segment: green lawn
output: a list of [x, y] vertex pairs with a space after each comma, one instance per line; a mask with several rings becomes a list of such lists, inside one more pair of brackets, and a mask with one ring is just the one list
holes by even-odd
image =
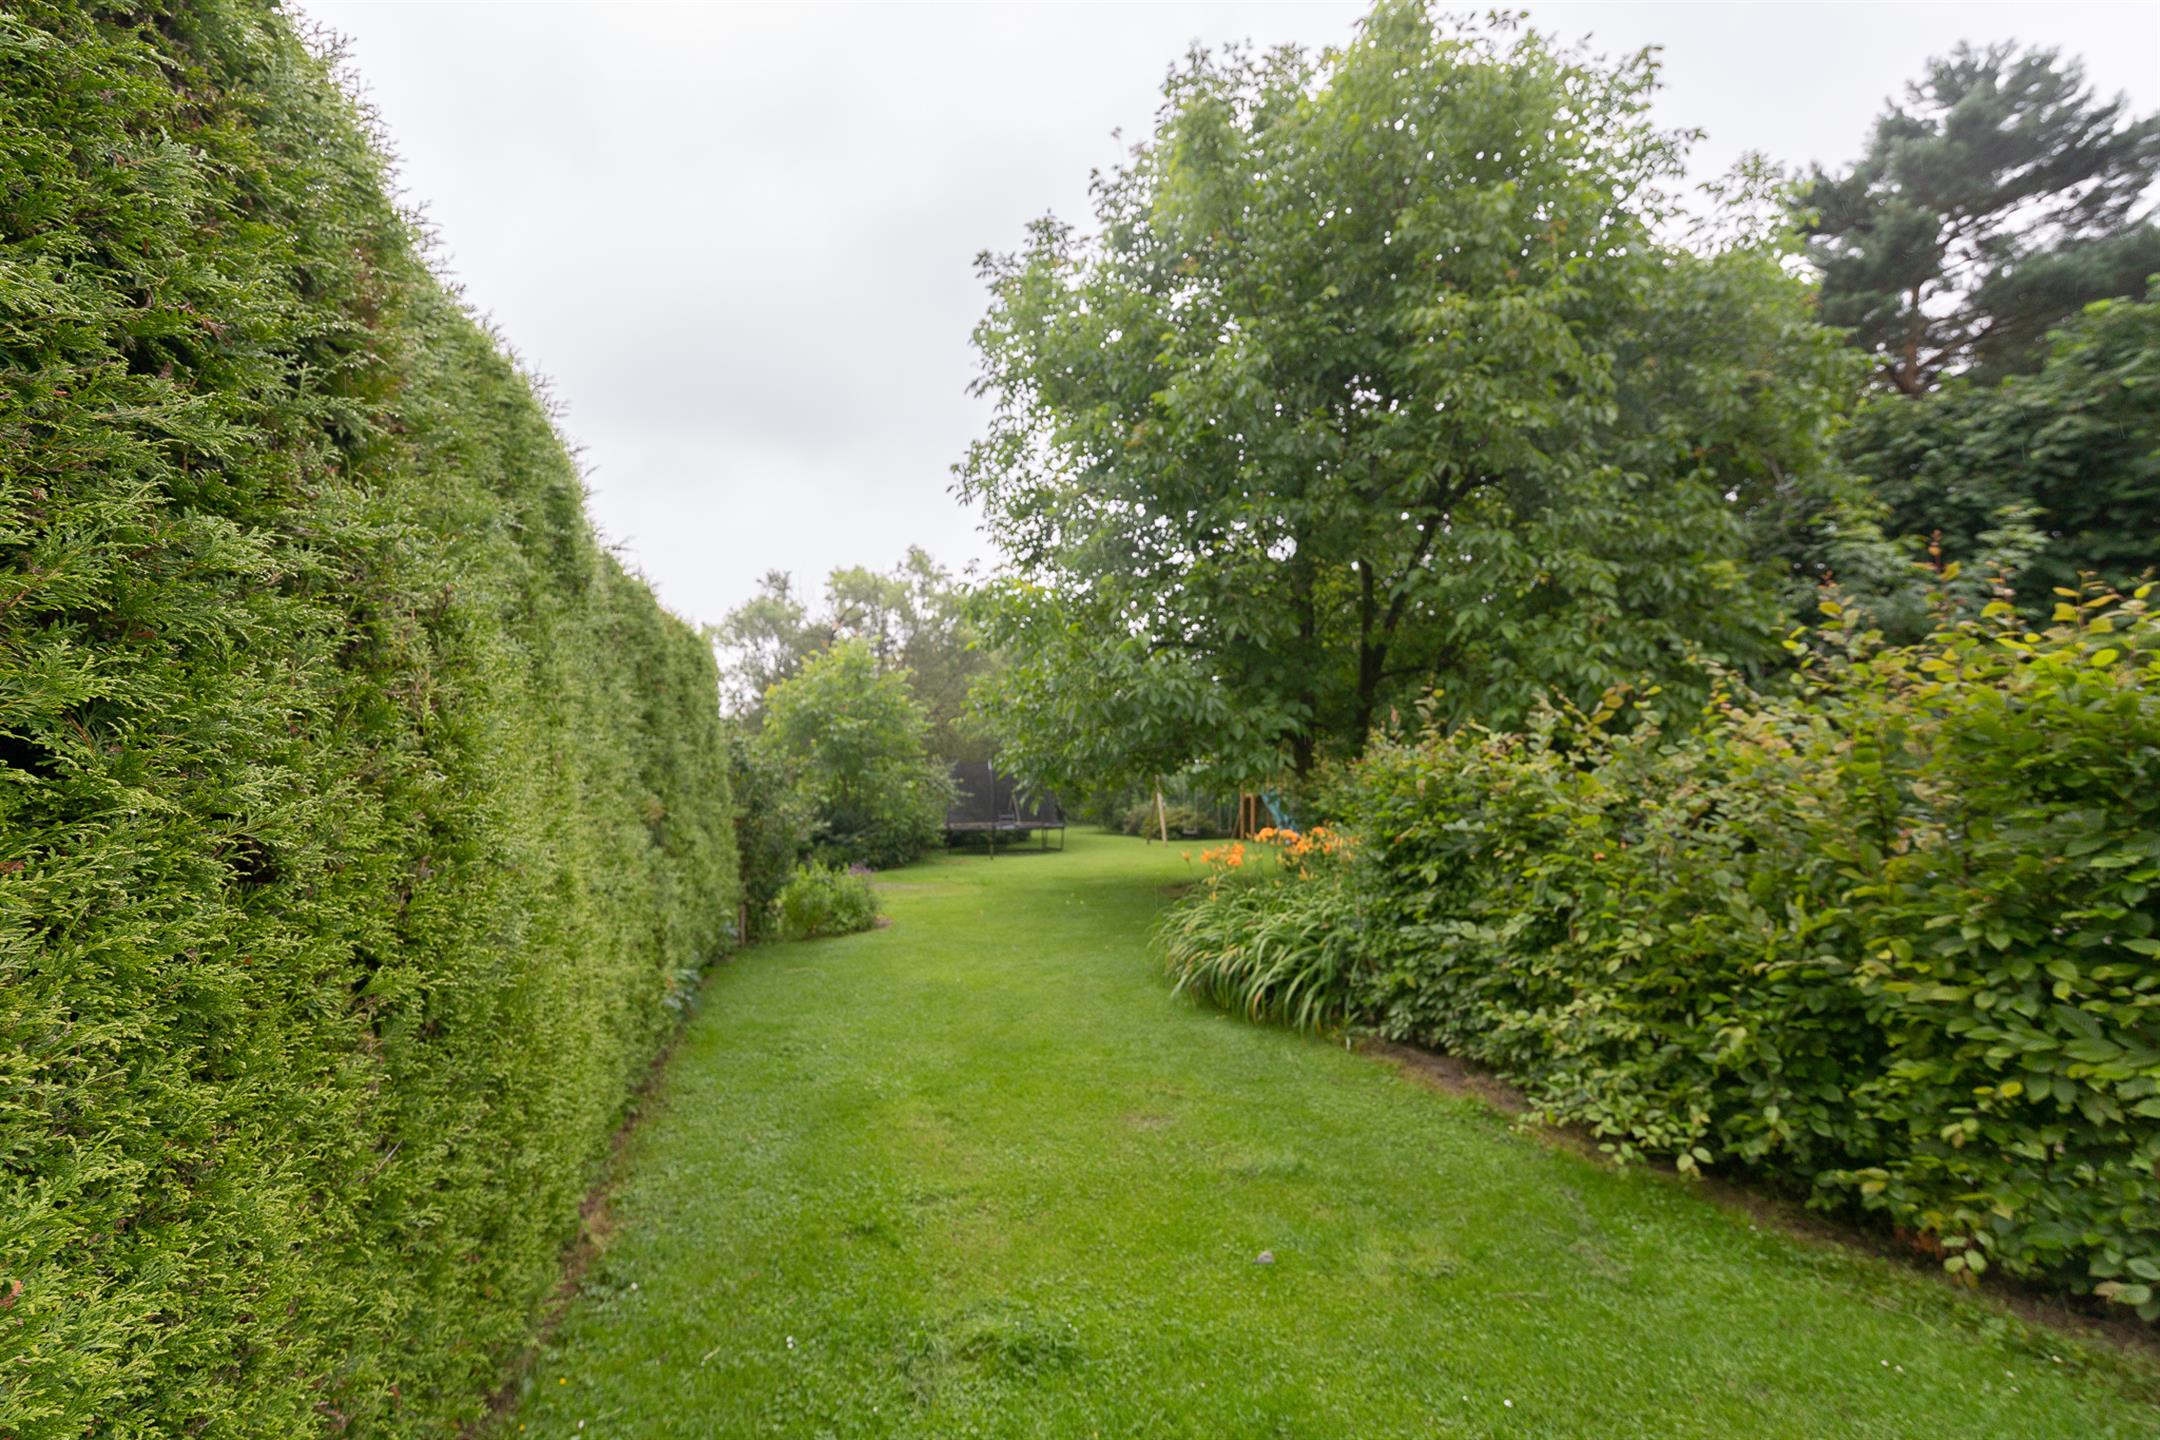
[[1176, 848], [1076, 833], [1068, 853], [934, 861], [892, 874], [884, 887], [893, 925], [866, 936], [749, 951], [715, 972], [628, 1161], [613, 1237], [503, 1430], [537, 1436], [1311, 1436], [2099, 1437], [2160, 1435], [2160, 1365], [2027, 1326], [1925, 1274], [1754, 1227], [1667, 1177], [1613, 1169], [1518, 1135], [1481, 1103], [1448, 1098], [1340, 1046], [1227, 1020], [1170, 995], [1146, 949], [1149, 920], [1187, 869]]

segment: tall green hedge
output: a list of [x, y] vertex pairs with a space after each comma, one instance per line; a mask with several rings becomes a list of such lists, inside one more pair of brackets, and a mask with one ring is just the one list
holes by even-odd
[[0, 9], [0, 1436], [440, 1435], [471, 1415], [532, 1327], [628, 1092], [664, 1039], [689, 979], [723, 942], [736, 899], [726, 767], [710, 654], [594, 541], [576, 472], [530, 383], [430, 274], [359, 113], [272, 5], [246, 0], [107, 5], [31, 0]]

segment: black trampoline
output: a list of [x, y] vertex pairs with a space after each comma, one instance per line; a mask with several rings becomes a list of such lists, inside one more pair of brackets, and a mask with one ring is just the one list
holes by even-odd
[[981, 836], [994, 855], [1002, 838], [1010, 844], [1039, 835], [1041, 848], [1048, 850], [1048, 835], [1055, 830], [1062, 850], [1066, 821], [1055, 797], [1024, 795], [1014, 777], [997, 773], [993, 762], [956, 762], [950, 767], [954, 793], [945, 824], [948, 845]]

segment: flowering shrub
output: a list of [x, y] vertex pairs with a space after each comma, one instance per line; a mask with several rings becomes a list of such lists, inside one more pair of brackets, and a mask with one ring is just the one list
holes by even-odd
[[[1307, 833], [1267, 828], [1254, 835], [1254, 848], [1239, 840], [1201, 851], [1198, 859], [1208, 868], [1194, 899], [1171, 910], [1157, 937], [1178, 988], [1257, 1019], [1278, 1021], [1302, 1028], [1334, 1028], [1349, 1018], [1348, 978], [1357, 954], [1358, 927], [1338, 859], [1348, 852], [1345, 838], [1320, 826]], [[1277, 863], [1247, 866], [1256, 851]]]
[[864, 931], [874, 927], [880, 915], [871, 880], [873, 870], [858, 864], [841, 868], [812, 863], [798, 867], [774, 900], [774, 927], [782, 939], [799, 940]]
[[1227, 844], [1201, 851], [1201, 862], [1212, 868], [1208, 879], [1211, 883], [1221, 877], [1221, 871], [1241, 869], [1245, 861], [1245, 847], [1242, 841], [1234, 841]]
[[[2160, 627], [2139, 595], [2063, 592], [2047, 629], [2031, 629], [2002, 601], [1912, 647], [1884, 648], [1854, 630], [1833, 597], [1822, 630], [1802, 645], [1798, 692], [1778, 699], [1720, 692], [1693, 733], [1668, 735], [1650, 697], [1613, 692], [1591, 714], [1548, 709], [1521, 735], [1468, 730], [1375, 749], [1348, 786], [1363, 844], [1348, 860], [1260, 888], [1224, 880], [1199, 887], [1165, 923], [1180, 982], [1262, 1014], [1337, 1017], [1486, 1063], [1521, 1085], [1551, 1118], [1584, 1124], [1617, 1153], [1671, 1155], [1684, 1169], [1721, 1164], [1793, 1176], [1821, 1203], [1876, 1210], [1962, 1273], [1995, 1269], [2097, 1293], [2160, 1317]], [[1642, 722], [1617, 735], [1609, 721], [1631, 708]], [[1278, 998], [1296, 976], [1295, 1014]]]
[[1343, 856], [1351, 846], [1351, 837], [1325, 825], [1316, 825], [1303, 832], [1290, 828], [1265, 827], [1254, 834], [1254, 841], [1278, 847], [1278, 854], [1285, 867], [1296, 869], [1300, 875], [1309, 878], [1315, 866], [1328, 864]]

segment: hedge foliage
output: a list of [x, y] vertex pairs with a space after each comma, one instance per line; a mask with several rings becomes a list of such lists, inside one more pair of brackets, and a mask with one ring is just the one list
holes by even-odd
[[[2098, 593], [2059, 595], [2050, 627], [2034, 631], [2003, 601], [1911, 648], [1879, 648], [1828, 600], [1825, 627], [1800, 650], [1802, 692], [1780, 699], [1721, 694], [1697, 730], [1665, 734], [1650, 698], [1614, 694], [1593, 714], [1548, 712], [1522, 735], [1466, 730], [1378, 747], [1336, 796], [1362, 836], [1348, 865], [1264, 883], [1201, 887], [1165, 927], [1171, 962], [1183, 979], [1262, 1014], [1344, 1014], [1373, 1029], [1483, 1062], [1521, 1084], [1550, 1117], [1586, 1125], [1616, 1149], [1791, 1178], [1820, 1203], [1878, 1210], [1957, 1270], [1992, 1269], [2105, 1295], [2160, 1318], [2160, 622], [2139, 600]], [[1282, 941], [1312, 915], [1361, 937], [1354, 962], [1316, 942], [1287, 964]]]
[[726, 769], [710, 654], [594, 541], [575, 468], [529, 383], [429, 272], [413, 228], [390, 201], [364, 119], [272, 5], [243, 0], [127, 6], [29, 0], [0, 12], [0, 1434], [16, 1436], [440, 1435], [479, 1410], [505, 1356], [526, 1342], [624, 1100], [664, 1038], [686, 982], [722, 943], [735, 900]]

